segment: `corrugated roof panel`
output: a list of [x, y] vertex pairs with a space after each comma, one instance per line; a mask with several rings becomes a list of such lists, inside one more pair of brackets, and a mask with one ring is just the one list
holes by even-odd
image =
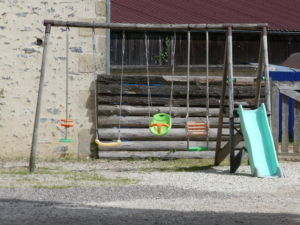
[[269, 23], [269, 30], [281, 30], [300, 31], [300, 19], [299, 0], [263, 0], [265, 1], [257, 0], [111, 0], [111, 21], [114, 23], [148, 23], [171, 24], [200, 24], [233, 23]]

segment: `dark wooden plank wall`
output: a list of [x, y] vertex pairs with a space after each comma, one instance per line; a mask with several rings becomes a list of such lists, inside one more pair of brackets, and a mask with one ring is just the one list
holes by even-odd
[[[147, 32], [149, 43], [149, 65], [171, 65], [171, 49], [173, 41], [173, 32]], [[252, 63], [257, 63], [258, 59], [260, 35], [258, 34], [233, 34], [233, 64]], [[300, 52], [300, 35], [278, 35], [272, 34], [268, 36], [269, 60], [269, 64], [281, 64], [291, 53]], [[144, 32], [136, 31], [134, 32], [126, 31], [126, 47], [124, 65], [127, 66], [134, 66], [145, 65], [145, 36]], [[191, 32], [191, 65], [204, 65], [206, 62], [206, 52], [205, 33], [199, 33]], [[210, 50], [209, 61], [210, 65], [218, 65], [223, 64], [224, 55], [225, 33], [210, 33], [210, 37], [209, 50]], [[114, 66], [121, 65], [122, 31], [112, 31], [111, 36], [111, 65]], [[176, 65], [186, 65], [187, 45], [187, 34], [184, 32], [177, 32], [176, 39], [176, 54], [175, 61]], [[168, 37], [171, 45], [168, 52], [168, 61], [160, 62], [157, 60], [157, 56], [163, 51], [165, 51], [166, 44], [165, 41]]]

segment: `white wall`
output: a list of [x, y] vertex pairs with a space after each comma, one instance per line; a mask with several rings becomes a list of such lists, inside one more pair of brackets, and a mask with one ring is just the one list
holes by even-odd
[[[29, 157], [30, 154], [36, 106], [43, 47], [37, 45], [37, 39], [45, 39], [43, 19], [79, 21], [91, 21], [106, 22], [106, 0], [99, 1], [93, 0], [62, 1], [10, 0], [0, 0], [0, 126], [0, 157]], [[60, 119], [65, 118], [66, 112], [66, 29], [61, 27], [52, 27], [50, 36], [50, 40], [41, 110], [37, 154], [39, 158], [56, 158], [67, 149], [66, 153], [74, 155], [81, 154], [86, 155], [90, 154], [90, 144], [93, 140], [94, 130], [94, 73], [92, 39], [92, 29], [86, 29], [70, 28], [69, 75], [69, 110], [70, 118], [74, 120], [74, 127], [68, 129], [69, 133], [68, 138], [72, 138], [73, 142], [68, 144], [60, 142], [60, 139], [65, 137], [65, 128], [61, 126]], [[95, 56], [97, 63], [97, 71], [100, 75], [106, 72], [106, 30], [96, 30], [97, 52]]]

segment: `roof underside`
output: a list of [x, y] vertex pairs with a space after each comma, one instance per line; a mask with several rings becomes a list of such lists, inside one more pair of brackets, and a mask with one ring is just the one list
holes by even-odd
[[269, 23], [269, 30], [286, 31], [300, 31], [300, 19], [299, 0], [224, 0], [111, 0], [111, 22], [116, 23], [140, 23], [163, 24], [210, 24], [233, 23]]

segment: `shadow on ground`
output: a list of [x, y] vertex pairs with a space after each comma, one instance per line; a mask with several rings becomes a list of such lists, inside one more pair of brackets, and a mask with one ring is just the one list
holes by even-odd
[[173, 210], [168, 210], [128, 209], [113, 207], [89, 206], [81, 204], [66, 204], [57, 202], [33, 201], [29, 201], [14, 199], [0, 199], [1, 208], [0, 212], [1, 224], [29, 224], [33, 225], [42, 224], [70, 224], [74, 225], [81, 224], [87, 224], [92, 225], [97, 224], [113, 225], [117, 224], [134, 225], [171, 224], [173, 225], [178, 224], [197, 225], [202, 224], [206, 225], [241, 224], [250, 224], [261, 225], [270, 224], [274, 225], [281, 224], [300, 224], [300, 216], [295, 214], [275, 213], [243, 213], [198, 211], [190, 212], [185, 212]]

